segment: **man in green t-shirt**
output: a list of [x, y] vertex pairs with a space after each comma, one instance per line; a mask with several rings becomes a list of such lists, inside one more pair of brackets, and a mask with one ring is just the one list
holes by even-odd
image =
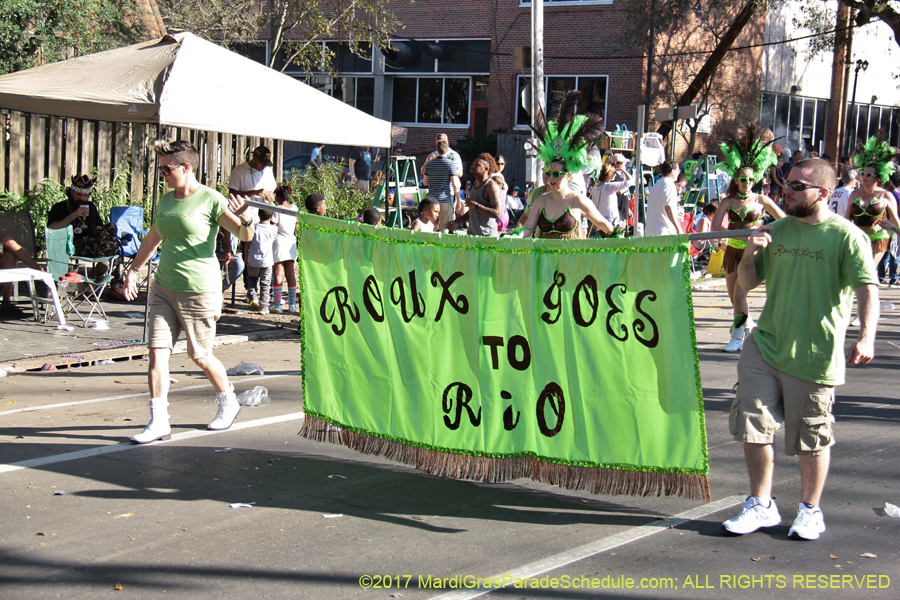
[[[738, 364], [737, 395], [730, 414], [730, 429], [736, 441], [743, 441], [751, 491], [740, 514], [722, 524], [725, 530], [738, 535], [782, 524], [771, 492], [774, 469], [774, 433], [784, 424], [786, 455], [799, 455], [801, 478], [801, 504], [788, 536], [814, 541], [826, 529], [819, 505], [829, 467], [833, 417], [834, 386], [844, 384], [844, 365], [866, 364], [873, 358], [875, 331], [878, 315], [877, 280], [868, 238], [856, 226], [831, 212], [827, 205], [836, 180], [834, 169], [823, 159], [810, 159], [795, 164], [787, 177], [785, 209], [787, 216], [751, 236], [737, 271], [739, 284], [749, 291], [766, 280], [766, 303], [756, 329], [745, 343]], [[861, 325], [858, 337], [844, 360], [844, 338], [851, 319], [852, 293], [856, 294]]]

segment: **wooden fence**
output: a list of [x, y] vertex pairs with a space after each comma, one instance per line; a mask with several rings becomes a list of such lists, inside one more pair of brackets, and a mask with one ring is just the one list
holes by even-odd
[[271, 149], [276, 179], [282, 178], [283, 141], [270, 139], [153, 125], [105, 122], [43, 115], [0, 109], [0, 189], [23, 195], [34, 188], [44, 179], [51, 179], [68, 186], [72, 175], [82, 173], [95, 174], [99, 181], [108, 186], [116, 174], [126, 173], [130, 179], [131, 203], [142, 204], [152, 193], [156, 157], [152, 150], [154, 142], [160, 139], [188, 139], [199, 149], [201, 163], [197, 176], [201, 183], [214, 188], [221, 183], [227, 184], [233, 167], [247, 160], [249, 151], [262, 143]]

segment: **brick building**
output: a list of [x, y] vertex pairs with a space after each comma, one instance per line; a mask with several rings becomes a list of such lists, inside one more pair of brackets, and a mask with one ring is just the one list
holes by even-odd
[[[514, 50], [531, 44], [531, 3], [514, 0], [460, 4], [423, 0], [412, 3], [399, 0], [391, 6], [399, 25], [394, 51], [385, 56], [375, 50], [370, 60], [351, 54], [344, 43], [324, 42], [334, 54], [337, 77], [285, 71], [371, 114], [408, 129], [404, 151], [419, 156], [433, 149], [436, 132], [446, 132], [453, 141], [494, 131], [528, 133], [528, 115], [520, 105], [521, 92], [530, 79], [530, 69], [514, 67]], [[608, 131], [621, 124], [634, 131], [637, 125], [637, 107], [646, 102], [647, 54], [626, 44], [627, 4], [620, 0], [544, 0], [544, 68], [547, 103], [551, 115], [568, 88], [582, 90], [593, 111], [603, 116]], [[760, 51], [752, 50], [730, 53], [716, 80], [713, 92], [705, 101], [712, 111], [697, 137], [695, 150], [712, 151], [741, 122], [754, 118], [760, 93]], [[673, 105], [715, 45], [716, 33], [707, 15], [698, 17], [690, 10], [680, 21], [678, 35], [657, 37], [651, 109]], [[735, 45], [754, 45], [763, 41], [764, 21], [761, 15], [747, 26]], [[668, 55], [693, 51], [707, 51], [675, 60]], [[679, 139], [677, 158], [684, 158], [686, 143]], [[646, 130], [654, 131], [659, 124], [650, 122]], [[727, 29], [729, 14], [720, 20]], [[267, 60], [268, 52], [255, 58]]]

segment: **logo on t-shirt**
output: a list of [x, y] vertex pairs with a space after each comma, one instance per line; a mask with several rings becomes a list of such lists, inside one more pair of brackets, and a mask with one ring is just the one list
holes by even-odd
[[779, 244], [774, 249], [774, 256], [791, 255], [801, 258], [808, 258], [817, 260], [825, 260], [824, 249], [814, 250], [808, 247], [802, 248], [787, 248], [784, 246]]

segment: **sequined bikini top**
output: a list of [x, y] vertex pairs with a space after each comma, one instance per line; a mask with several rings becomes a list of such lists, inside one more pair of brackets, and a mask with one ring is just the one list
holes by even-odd
[[576, 229], [578, 223], [571, 213], [569, 207], [566, 207], [565, 211], [556, 219], [552, 221], [547, 218], [543, 208], [539, 217], [537, 225], [543, 235], [554, 233], [568, 233]]
[[851, 219], [857, 226], [871, 226], [882, 220], [886, 211], [886, 202], [881, 198], [873, 199], [869, 204], [864, 206], [862, 198], [858, 197], [852, 201], [853, 207], [851, 214]]
[[743, 229], [760, 221], [763, 217], [764, 208], [762, 204], [755, 202], [737, 208], [729, 207], [729, 229]]

